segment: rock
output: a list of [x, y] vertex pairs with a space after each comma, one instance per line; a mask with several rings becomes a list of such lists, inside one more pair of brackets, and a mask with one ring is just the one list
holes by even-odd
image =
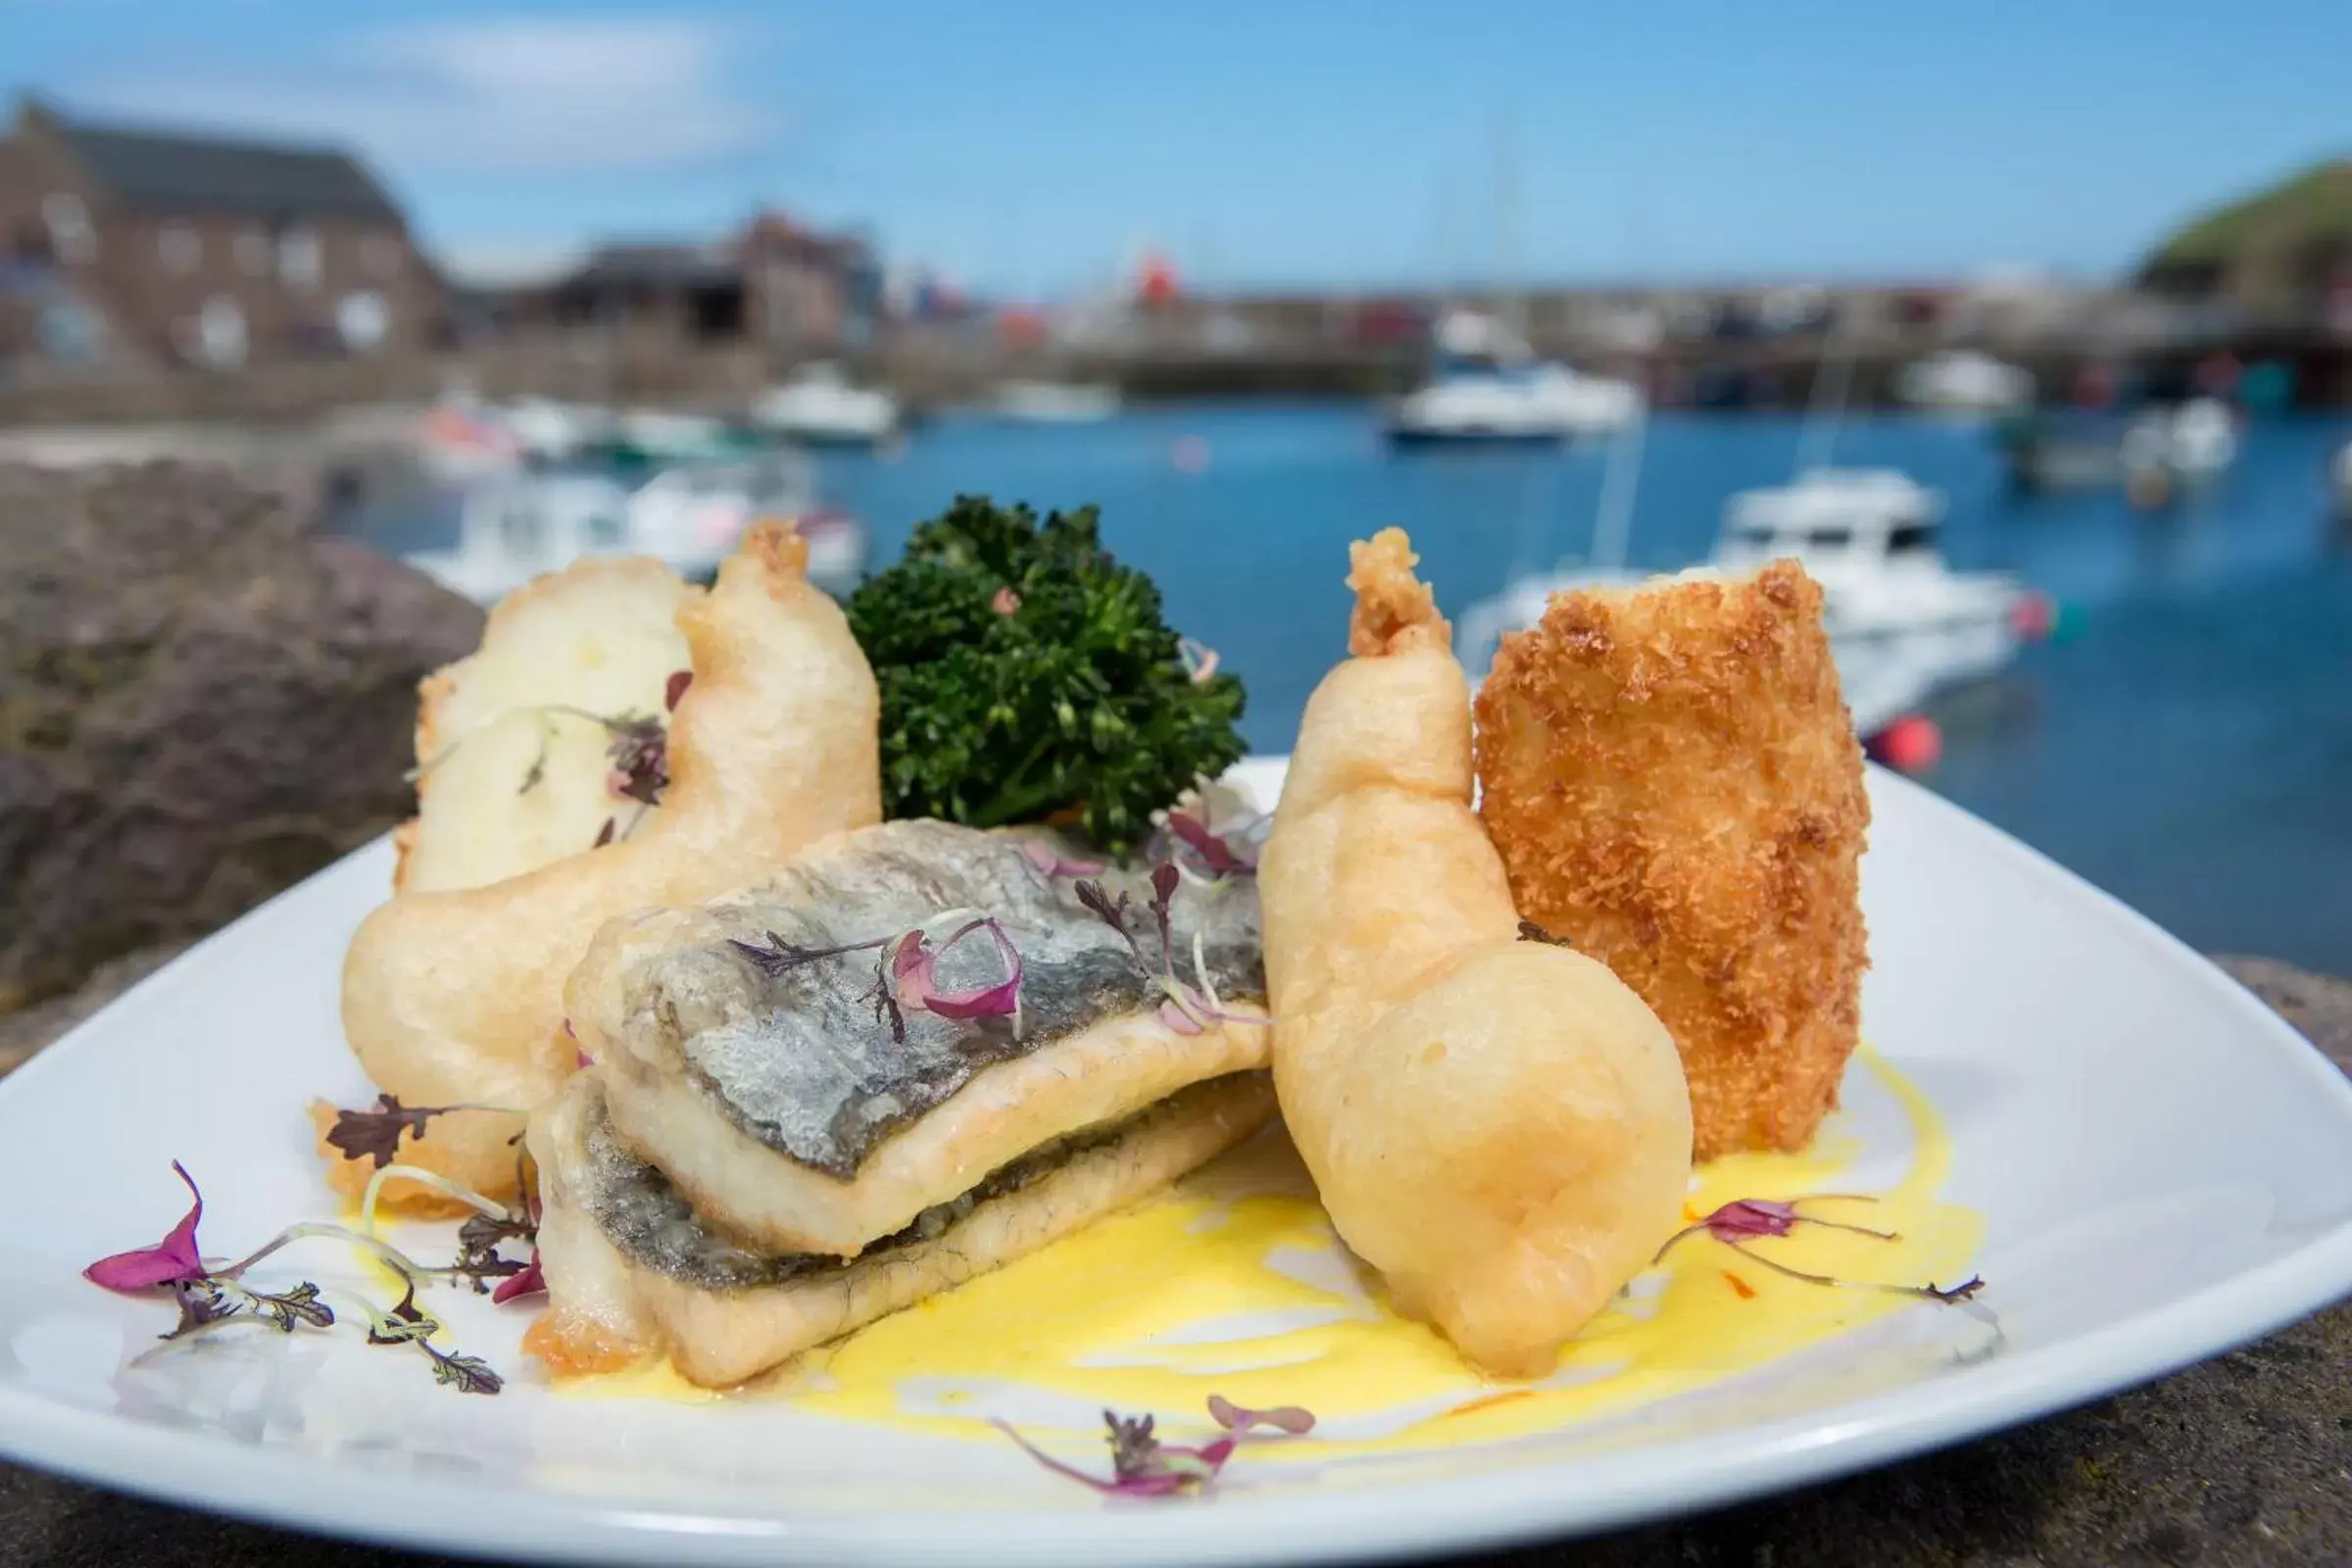
[[256, 488], [220, 468], [162, 464], [69, 472], [0, 466], [0, 1013], [69, 989], [110, 957], [209, 931], [386, 828], [407, 813], [416, 683], [433, 667], [469, 650], [479, 638], [480, 612], [404, 566], [312, 529], [313, 511], [294, 490]]

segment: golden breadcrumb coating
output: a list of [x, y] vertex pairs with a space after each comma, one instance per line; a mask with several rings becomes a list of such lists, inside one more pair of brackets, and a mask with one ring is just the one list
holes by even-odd
[[1830, 1109], [1859, 1031], [1859, 985], [1868, 961], [1857, 876], [1869, 816], [1860, 757], [1821, 620], [1821, 588], [1792, 562], [1774, 562], [1749, 580], [1673, 579], [1630, 591], [1557, 594], [1536, 629], [1506, 637], [1476, 703], [1481, 813], [1504, 863], [1519, 912], [1606, 963], [1656, 1010], [1678, 1042], [1690, 1090], [1696, 1156], [1804, 1147]]

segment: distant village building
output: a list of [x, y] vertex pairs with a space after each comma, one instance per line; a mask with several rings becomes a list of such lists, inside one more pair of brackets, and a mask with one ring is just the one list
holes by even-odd
[[68, 363], [119, 359], [175, 362], [225, 370], [252, 362], [306, 356], [413, 353], [429, 346], [441, 329], [444, 308], [440, 279], [416, 246], [403, 214], [371, 173], [349, 153], [97, 125], [27, 100], [0, 150], [0, 364], [13, 353]]
[[736, 235], [707, 243], [614, 243], [594, 248], [578, 268], [549, 288], [544, 312], [561, 325], [598, 327], [611, 336], [647, 346], [750, 343], [788, 359], [856, 351], [866, 346], [882, 310], [882, 275], [871, 245], [859, 235], [817, 234], [775, 213], [762, 213]]

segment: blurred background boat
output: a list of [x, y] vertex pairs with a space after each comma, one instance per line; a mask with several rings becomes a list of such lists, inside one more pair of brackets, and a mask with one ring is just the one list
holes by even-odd
[[2000, 415], [2032, 404], [2035, 387], [2032, 373], [1976, 350], [1952, 350], [1934, 354], [1905, 366], [1896, 379], [1896, 395], [1904, 402], [1923, 411], [1971, 416]]
[[523, 470], [474, 483], [456, 497], [457, 526], [454, 544], [403, 550], [406, 562], [477, 603], [489, 605], [537, 576], [583, 558], [631, 556], [658, 559], [693, 580], [708, 580], [749, 525], [762, 519], [792, 520], [809, 544], [809, 579], [830, 593], [845, 594], [863, 574], [866, 532], [853, 515], [818, 502], [809, 466], [790, 454], [768, 454], [751, 461], [674, 463], [638, 476], [619, 469]]
[[996, 390], [988, 406], [1000, 417], [1026, 423], [1053, 424], [1089, 423], [1108, 418], [1119, 412], [1123, 402], [1117, 385], [1110, 382], [1072, 382], [1025, 379], [1004, 381]]
[[869, 447], [889, 440], [901, 430], [903, 413], [899, 401], [887, 391], [854, 385], [836, 364], [822, 362], [803, 367], [786, 381], [760, 394], [750, 407], [752, 427], [769, 436], [809, 446]]
[[1522, 338], [1491, 316], [1456, 310], [1441, 318], [1434, 332], [1435, 354], [1429, 379], [1396, 403], [1386, 424], [1390, 439], [1399, 444], [1555, 442], [1618, 431], [1641, 417], [1646, 404], [1642, 391], [1630, 382], [1577, 371], [1559, 363], [1539, 361]]

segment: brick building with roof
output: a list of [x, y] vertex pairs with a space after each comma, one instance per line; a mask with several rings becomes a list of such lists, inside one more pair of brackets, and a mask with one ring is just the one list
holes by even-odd
[[321, 355], [409, 354], [430, 347], [445, 329], [445, 290], [397, 205], [364, 164], [347, 152], [95, 124], [27, 99], [0, 149], [0, 362], [13, 354], [60, 362], [147, 361], [226, 369], [254, 362]]

